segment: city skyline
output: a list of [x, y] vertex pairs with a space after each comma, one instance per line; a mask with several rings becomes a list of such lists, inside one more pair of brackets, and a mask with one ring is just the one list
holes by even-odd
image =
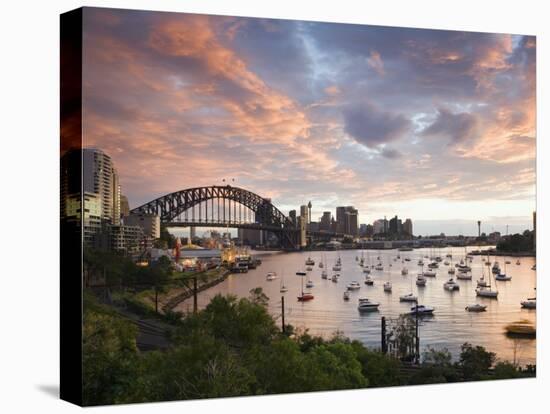
[[416, 234], [450, 233], [477, 234], [476, 219], [492, 230], [531, 228], [531, 214], [535, 209], [535, 37], [527, 36], [410, 29], [308, 22], [92, 9], [85, 16], [84, 45], [83, 144], [105, 150], [117, 165], [121, 186], [132, 208], [172, 191], [203, 185], [222, 184], [222, 179], [270, 198], [284, 214], [311, 200], [313, 220], [338, 206], [351, 205], [359, 210], [359, 223], [370, 223], [385, 216], [412, 217]]

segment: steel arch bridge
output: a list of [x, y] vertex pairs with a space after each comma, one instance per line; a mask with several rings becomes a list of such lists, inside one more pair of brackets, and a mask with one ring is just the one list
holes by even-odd
[[250, 191], [237, 187], [227, 185], [190, 188], [165, 195], [131, 210], [131, 214], [151, 214], [158, 215], [162, 223], [168, 227], [188, 227], [195, 226], [246, 228], [270, 231], [276, 235], [284, 248], [296, 250], [299, 246], [299, 232], [294, 223], [272, 204], [270, 199], [262, 197]]

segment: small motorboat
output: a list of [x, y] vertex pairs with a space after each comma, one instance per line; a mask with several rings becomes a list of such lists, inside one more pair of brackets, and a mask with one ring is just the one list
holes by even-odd
[[476, 295], [482, 297], [493, 298], [497, 298], [498, 296], [498, 291], [493, 290], [489, 287], [480, 287], [476, 288]]
[[334, 274], [331, 279], [332, 282], [337, 283], [338, 281], [338, 276], [335, 274]]
[[446, 290], [451, 291], [459, 290], [460, 288], [460, 287], [455, 281], [453, 278], [450, 278], [447, 282], [443, 283], [445, 284], [443, 285]]
[[347, 289], [351, 291], [352, 290], [356, 290], [360, 289], [361, 285], [356, 281], [352, 281], [347, 285]]
[[383, 264], [378, 263], [380, 264], [378, 264], [375, 266], [375, 270], [379, 271], [383, 271], [384, 269], [382, 265]]
[[511, 261], [507, 260], [506, 259], [505, 264], [511, 264]]
[[358, 306], [358, 310], [361, 311], [377, 311], [380, 304], [376, 302], [372, 302], [370, 299], [364, 298], [360, 298], [359, 301]]
[[419, 274], [416, 279], [416, 285], [420, 287], [422, 287], [426, 285], [427, 279], [421, 274]]
[[327, 271], [325, 270], [323, 270], [321, 274], [321, 278], [323, 279], [327, 279], [328, 275], [327, 276]]
[[313, 270], [311, 266], [307, 266], [309, 267], [306, 267], [306, 271], [312, 271]]
[[363, 271], [363, 273], [368, 274], [372, 273], [371, 272], [371, 270], [367, 268], [364, 268]]
[[470, 273], [463, 273], [459, 272], [459, 273], [456, 277], [457, 280], [472, 280], [472, 274]]
[[309, 301], [314, 299], [314, 297], [311, 293], [307, 292], [303, 292], [299, 297], [298, 295], [298, 301], [305, 302], [305, 301]]
[[448, 273], [449, 274], [454, 275], [455, 273], [455, 268], [451, 268], [453, 267], [449, 268]]
[[350, 299], [350, 294], [348, 290], [345, 290], [343, 294], [343, 298], [345, 301], [349, 301]]
[[408, 293], [410, 294], [403, 295], [399, 297], [399, 300], [402, 302], [415, 302], [417, 301], [417, 297], [412, 293]]
[[314, 286], [314, 284], [312, 280], [308, 280], [306, 283], [306, 287], [309, 288], [315, 287]]
[[491, 269], [493, 274], [499, 274], [500, 272], [500, 266], [498, 261], [495, 261]]
[[318, 268], [323, 268], [324, 266], [323, 262], [321, 262], [323, 261], [319, 262], [318, 266], [320, 267]]
[[403, 275], [407, 275], [408, 274], [408, 270], [405, 266], [401, 271], [402, 276]]
[[421, 305], [416, 305], [412, 307], [411, 308], [410, 315], [414, 315], [418, 314], [419, 316], [422, 315], [432, 315], [434, 311], [434, 308], [429, 306]]
[[418, 266], [423, 266], [424, 264], [423, 260], [419, 260], [417, 263]]
[[341, 271], [341, 266], [337, 264], [335, 264], [332, 268], [333, 271]]
[[372, 286], [374, 284], [374, 280], [369, 276], [366, 276], [365, 281], [364, 283], [369, 286]]
[[495, 280], [500, 281], [509, 281], [513, 278], [511, 276], [504, 274], [500, 273], [495, 276]]
[[520, 265], [521, 263], [519, 259], [516, 261], [516, 265]]
[[281, 285], [280, 289], [280, 293], [284, 293], [288, 291], [288, 289], [285, 285]]
[[486, 305], [478, 304], [472, 304], [474, 305], [469, 305], [465, 307], [465, 311], [466, 310], [469, 312], [481, 312], [486, 311], [487, 306]]
[[521, 302], [521, 307], [527, 309], [536, 309], [536, 298], [530, 298], [526, 300]]
[[309, 256], [305, 263], [308, 266], [313, 266], [315, 263], [314, 259], [313, 261]]
[[426, 277], [436, 277], [436, 272], [430, 271], [425, 271], [424, 273], [423, 271], [423, 276]]
[[271, 281], [277, 279], [277, 275], [276, 272], [268, 272], [266, 276], [266, 280], [269, 281]]
[[383, 290], [386, 292], [391, 292], [392, 290], [392, 283], [390, 281], [386, 281], [388, 282], [385, 282], [383, 286]]
[[440, 267], [439, 266], [437, 262], [432, 262], [428, 264], [428, 268], [432, 269], [436, 269]]
[[521, 320], [510, 324], [505, 327], [506, 333], [509, 335], [513, 336], [536, 337], [536, 329], [534, 325], [530, 322], [526, 320]]
[[449, 266], [450, 264], [450, 262], [446, 260], [444, 261], [444, 265]]

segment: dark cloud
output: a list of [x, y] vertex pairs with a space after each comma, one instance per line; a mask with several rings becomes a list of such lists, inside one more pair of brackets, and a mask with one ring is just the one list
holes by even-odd
[[444, 108], [439, 108], [435, 121], [421, 133], [426, 136], [434, 136], [438, 135], [450, 138], [452, 144], [463, 143], [474, 138], [479, 125], [479, 121], [475, 114], [465, 112], [459, 113], [453, 113]]
[[343, 114], [345, 132], [351, 136], [358, 142], [370, 148], [389, 142], [394, 141], [402, 137], [410, 127], [410, 121], [401, 115], [382, 111], [373, 104], [365, 103], [355, 105], [351, 105], [344, 109]]
[[401, 158], [403, 154], [399, 151], [395, 149], [385, 148], [383, 150], [382, 148], [381, 154], [384, 158], [391, 159], [396, 159]]

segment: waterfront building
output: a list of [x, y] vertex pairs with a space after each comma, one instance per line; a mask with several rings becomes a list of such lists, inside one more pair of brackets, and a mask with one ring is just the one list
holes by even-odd
[[102, 219], [111, 224], [120, 224], [120, 188], [118, 175], [110, 156], [98, 149], [82, 149], [82, 188], [84, 192], [98, 194], [101, 200], [102, 210]]
[[306, 226], [310, 221], [309, 214], [309, 208], [307, 205], [303, 205], [301, 206], [300, 207], [300, 217], [302, 217], [305, 221]]
[[319, 224], [319, 229], [323, 231], [330, 231], [331, 229], [331, 212], [329, 211], [325, 211], [320, 219]]
[[238, 228], [238, 237], [241, 245], [247, 245], [252, 247], [257, 246], [263, 246], [265, 242], [265, 231], [261, 230], [253, 229], [248, 229]]
[[308, 225], [308, 230], [312, 232], [318, 232], [320, 229], [320, 223], [318, 222], [311, 221]]
[[290, 210], [288, 215], [290, 220], [291, 220], [295, 227], [297, 224], [297, 214], [296, 210]]
[[356, 236], [358, 235], [358, 210], [351, 206], [341, 206], [336, 208], [336, 214], [337, 232], [342, 233], [347, 235]]
[[300, 216], [301, 217], [298, 217], [299, 240], [299, 246], [302, 248], [306, 247], [307, 245], [306, 222], [306, 219]]
[[131, 214], [124, 218], [124, 225], [137, 226], [141, 227], [145, 235], [153, 239], [157, 239], [160, 238], [160, 218], [158, 215], [141, 213]]
[[384, 232], [384, 226], [383, 219], [378, 219], [373, 222], [373, 228], [374, 234], [380, 234]]
[[413, 236], [413, 224], [411, 219], [409, 218], [407, 218], [403, 224], [403, 232], [404, 234], [409, 236]]
[[106, 236], [107, 248], [120, 254], [130, 257], [135, 260], [149, 247], [148, 244], [147, 238], [140, 226], [134, 226], [118, 224], [107, 225], [107, 231], [103, 233]]
[[120, 213], [121, 217], [127, 217], [130, 215], [130, 211], [129, 204], [127, 197], [121, 194], [120, 197]]
[[[66, 196], [65, 203], [64, 215], [63, 219], [65, 223], [72, 227], [74, 231], [78, 234], [82, 233], [82, 241], [84, 246], [89, 248], [98, 247], [100, 241], [98, 237], [102, 230], [101, 209], [101, 201], [97, 194], [91, 193], [84, 193], [83, 198], [80, 197], [80, 192]], [[84, 205], [84, 212], [82, 213], [81, 205]]]
[[345, 207], [341, 206], [336, 208], [336, 232], [339, 233], [344, 233], [345, 231]]

